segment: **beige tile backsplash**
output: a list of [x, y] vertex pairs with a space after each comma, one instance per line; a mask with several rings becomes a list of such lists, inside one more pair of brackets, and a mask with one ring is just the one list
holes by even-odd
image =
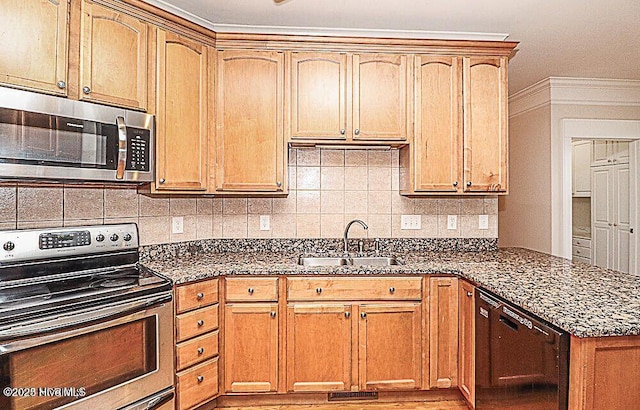
[[[310, 148], [289, 150], [289, 196], [284, 198], [152, 198], [138, 194], [134, 188], [107, 188], [66, 185], [58, 187], [0, 186], [0, 229], [71, 226], [89, 224], [138, 222], [142, 244], [150, 244], [212, 238], [302, 238], [317, 237], [330, 238], [341, 237], [346, 223], [355, 218], [364, 220], [369, 226], [368, 232], [354, 224], [349, 234], [354, 237], [482, 237], [497, 238], [497, 197], [478, 197], [466, 198], [445, 197], [407, 198], [398, 194], [398, 150], [337, 150]], [[421, 230], [400, 230], [401, 214], [421, 214]], [[183, 216], [184, 233], [171, 234], [171, 220], [173, 216]], [[489, 230], [478, 230], [478, 215], [489, 214]], [[271, 215], [271, 230], [260, 231], [260, 215]], [[447, 229], [447, 215], [458, 215], [458, 227], [454, 230]]]

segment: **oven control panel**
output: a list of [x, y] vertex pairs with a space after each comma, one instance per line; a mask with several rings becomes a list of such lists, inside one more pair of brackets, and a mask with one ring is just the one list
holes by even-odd
[[39, 249], [49, 249], [82, 246], [87, 246], [91, 244], [91, 235], [89, 231], [84, 230], [82, 231], [74, 231], [54, 233], [44, 233], [39, 235]]
[[9, 262], [63, 257], [77, 255], [113, 252], [136, 249], [139, 245], [137, 225], [133, 223], [126, 224], [99, 225], [68, 228], [44, 228], [4, 231], [0, 231], [0, 262]]

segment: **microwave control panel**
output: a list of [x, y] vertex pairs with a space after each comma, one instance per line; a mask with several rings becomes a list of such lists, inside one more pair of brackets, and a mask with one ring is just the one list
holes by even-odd
[[127, 163], [125, 169], [131, 171], [140, 171], [149, 172], [150, 168], [150, 131], [146, 129], [127, 127]]

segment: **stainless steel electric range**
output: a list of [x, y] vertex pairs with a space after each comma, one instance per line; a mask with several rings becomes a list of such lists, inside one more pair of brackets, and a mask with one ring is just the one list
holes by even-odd
[[93, 408], [98, 409], [173, 408], [173, 311], [171, 282], [139, 266], [137, 225], [133, 224], [119, 224], [61, 228], [0, 231], [0, 409], [14, 409]]

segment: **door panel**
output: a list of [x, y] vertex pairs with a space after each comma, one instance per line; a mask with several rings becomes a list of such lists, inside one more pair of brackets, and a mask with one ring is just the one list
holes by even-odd
[[615, 166], [613, 170], [614, 174], [614, 190], [613, 196], [615, 201], [613, 227], [615, 254], [613, 268], [624, 273], [629, 273], [630, 235], [630, 172], [628, 163], [620, 166]]
[[444, 277], [430, 278], [429, 302], [430, 322], [430, 388], [449, 388], [457, 386], [458, 380], [457, 372], [458, 364], [458, 278]]
[[475, 404], [475, 289], [473, 285], [463, 280], [459, 280], [459, 361], [458, 365], [459, 387], [466, 400], [474, 406]]

